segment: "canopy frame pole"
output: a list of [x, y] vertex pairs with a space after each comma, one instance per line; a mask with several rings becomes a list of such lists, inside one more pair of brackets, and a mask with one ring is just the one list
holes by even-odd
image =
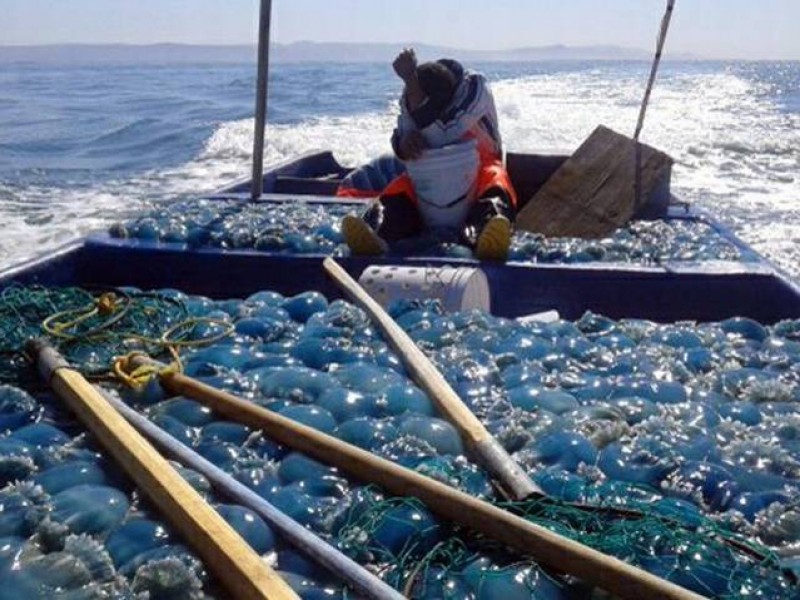
[[256, 200], [261, 197], [263, 190], [263, 172], [265, 133], [268, 97], [270, 40], [272, 0], [261, 0], [260, 9], [258, 48], [254, 138], [252, 166], [251, 200]]
[[634, 134], [635, 150], [635, 207], [641, 207], [642, 181], [642, 152], [639, 140], [644, 124], [645, 117], [660, 63], [676, 0], [667, 0], [666, 10], [662, 20], [656, 46], [656, 50], [644, 96], [642, 102]]

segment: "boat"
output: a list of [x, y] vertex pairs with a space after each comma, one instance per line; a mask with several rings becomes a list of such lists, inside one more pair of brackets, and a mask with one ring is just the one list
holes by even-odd
[[[527, 597], [588, 597], [592, 590], [561, 571], [623, 596], [689, 598], [695, 595], [797, 597], [796, 557], [774, 555], [742, 534], [761, 515], [792, 518], [790, 495], [799, 478], [758, 469], [743, 442], [741, 463], [727, 464], [707, 429], [729, 434], [769, 419], [787, 419], [782, 434], [790, 445], [800, 430], [790, 406], [798, 391], [778, 378], [800, 363], [800, 287], [711, 216], [679, 201], [665, 183], [637, 218], [640, 223], [701, 227], [729, 258], [666, 257], [662, 260], [608, 260], [590, 251], [574, 262], [561, 255], [549, 261], [480, 262], [466, 255], [336, 256], [345, 273], [331, 279], [330, 254], [310, 247], [301, 252], [214, 240], [210, 230], [251, 209], [270, 216], [299, 206], [336, 219], [344, 212], [361, 210], [365, 201], [336, 197], [337, 185], [352, 171], [323, 150], [270, 168], [262, 175], [188, 201], [177, 210], [199, 206], [212, 212], [198, 239], [121, 224], [0, 272], [0, 305], [12, 303], [20, 322], [50, 311], [41, 324], [53, 343], [83, 335], [70, 358], [102, 363], [108, 357], [92, 349], [93, 337], [114, 327], [140, 302], [143, 316], [166, 310], [161, 332], [123, 330], [114, 349], [164, 346], [176, 326], [201, 327], [199, 338], [179, 338], [189, 347], [182, 356], [185, 376], [144, 361], [146, 383], [136, 389], [136, 369], [116, 373], [135, 388], [121, 394], [142, 413], [129, 415], [123, 402], [110, 405], [167, 449], [174, 443], [147, 428], [150, 421], [221, 466], [223, 483], [235, 479], [311, 530], [323, 530], [357, 562], [368, 564], [398, 591], [385, 591], [336, 553], [325, 549], [327, 575], [298, 551], [285, 548], [252, 525], [257, 517], [241, 508], [218, 505], [225, 518], [259, 553], [276, 552], [278, 569], [295, 592], [306, 597], [348, 597], [332, 572], [369, 597]], [[33, 462], [11, 461], [22, 477], [44, 485], [57, 501], [53, 526], [39, 511], [23, 517], [11, 511], [31, 501], [32, 486], [13, 484], [0, 490], [9, 514], [0, 524], [15, 535], [0, 551], [23, 565], [6, 581], [13, 594], [37, 584], [40, 596], [60, 586], [74, 592], [175, 594], [158, 576], [192, 594], [208, 585], [183, 549], [157, 545], [160, 511], [147, 509], [148, 520], [129, 519], [120, 511], [57, 521], [87, 500], [72, 489], [111, 484], [109, 475], [97, 471], [89, 450], [71, 488], [43, 441]], [[355, 283], [341, 284], [347, 272], [356, 279], [370, 266], [438, 270], [453, 266], [483, 271], [491, 295], [491, 312], [442, 313], [436, 305], [410, 301], [393, 310], [393, 323], [440, 360], [447, 379], [506, 446], [494, 448], [547, 467], [536, 482], [549, 497], [521, 498], [500, 510], [486, 474], [462, 455], [468, 451], [456, 430], [405, 377], [414, 367], [401, 364], [362, 313], [338, 299], [351, 299]], [[194, 400], [164, 396], [170, 381], [187, 376], [258, 401], [270, 412], [333, 434], [351, 446], [324, 446], [311, 461], [291, 444], [308, 433], [278, 420], [263, 431], [289, 430], [281, 440], [293, 453], [236, 422], [220, 420]], [[432, 493], [424, 505], [389, 487], [396, 497], [353, 483], [372, 479], [329, 469], [326, 460], [362, 456], [351, 445], [432, 476]], [[50, 396], [31, 386], [43, 408], [28, 403], [23, 421], [7, 425], [0, 450], [7, 453], [48, 436], [53, 446], [77, 444], [46, 428], [26, 429], [55, 414]], [[512, 181], [521, 197], [530, 198], [568, 157], [511, 153], [506, 158]], [[512, 545], [516, 535], [542, 536], [526, 547], [548, 553], [550, 571], [494, 546], [487, 550], [459, 526]], [[70, 583], [46, 578], [47, 556], [87, 563], [89, 575]], [[263, 597], [253, 590], [238, 596], [225, 556], [201, 553], [209, 538], [194, 547], [233, 597]], [[655, 455], [673, 436], [665, 427], [680, 424], [695, 435], [680, 448], [691, 458], [671, 462]], [[689, 383], [711, 380], [721, 388], [712, 392], [655, 376], [665, 368], [658, 358], [678, 356]], [[431, 509], [441, 493], [464, 512], [454, 534], [435, 519], [448, 509]], [[56, 359], [44, 372], [60, 393], [79, 376]], [[622, 436], [652, 417], [647, 447], [623, 447]], [[739, 511], [738, 530], [708, 518], [690, 500], [713, 512]], [[501, 414], [487, 405], [489, 379], [505, 390]], [[590, 423], [581, 433], [557, 429], [572, 413]], [[593, 543], [620, 561], [561, 539], [570, 529], [585, 544]], [[21, 552], [32, 530], [45, 548], [41, 555]], [[51, 289], [73, 293], [67, 310], [51, 303]], [[505, 526], [481, 530], [478, 516], [512, 519]], [[544, 324], [524, 317], [555, 310], [561, 320]], [[220, 501], [196, 475], [182, 471], [215, 504]], [[639, 344], [657, 345], [661, 355], [634, 354]], [[93, 536], [113, 541], [108, 561]], [[626, 526], [599, 530], [602, 520], [624, 520]], [[382, 437], [389, 430], [419, 441], [403, 442]], [[128, 500], [103, 488], [115, 504], [128, 507]], [[741, 403], [723, 401], [725, 394], [747, 394]], [[121, 417], [100, 438], [125, 427]], [[463, 493], [441, 492], [441, 479]], [[236, 463], [240, 453], [262, 465]], [[322, 524], [320, 506], [336, 517]], [[477, 348], [457, 346], [469, 335]], [[724, 366], [706, 346], [724, 355]], [[115, 569], [132, 580], [121, 583]], [[295, 337], [280, 338], [288, 327]]]
[[[800, 287], [768, 260], [760, 256], [711, 215], [686, 204], [669, 192], [668, 183], [640, 216], [648, 220], [659, 217], [659, 222], [705, 226], [715, 239], [740, 253], [736, 260], [668, 259], [658, 264], [639, 261], [617, 262], [544, 263], [514, 260], [504, 263], [481, 262], [468, 258], [433, 256], [340, 257], [345, 268], [356, 277], [369, 265], [480, 266], [488, 278], [494, 314], [511, 318], [554, 309], [566, 318], [577, 319], [588, 310], [615, 318], [642, 318], [660, 322], [720, 320], [735, 316], [750, 317], [766, 324], [800, 316]], [[298, 254], [241, 248], [188, 247], [185, 242], [119, 237], [107, 231], [96, 233], [47, 255], [0, 272], [0, 285], [11, 283], [129, 285], [145, 288], [174, 287], [176, 272], [180, 272], [180, 287], [188, 292], [218, 297], [246, 296], [260, 289], [272, 289], [289, 296], [313, 288], [335, 298], [341, 294], [325, 276], [320, 266], [326, 254], [310, 252]], [[337, 184], [353, 169], [341, 166], [330, 152], [321, 151], [269, 168], [263, 177], [263, 194], [257, 202], [266, 207], [303, 204], [344, 211], [361, 211], [365, 201], [336, 197]], [[567, 157], [508, 153], [509, 174], [521, 198], [530, 198]], [[251, 194], [251, 181], [238, 182], [199, 200], [246, 206]]]

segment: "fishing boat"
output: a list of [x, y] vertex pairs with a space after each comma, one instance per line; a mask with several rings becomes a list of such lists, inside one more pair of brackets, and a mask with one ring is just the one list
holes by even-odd
[[[471, 258], [421, 255], [371, 258], [344, 256], [340, 259], [347, 270], [357, 278], [368, 265], [479, 266], [487, 275], [494, 314], [510, 318], [553, 309], [574, 320], [589, 310], [616, 318], [643, 318], [661, 322], [684, 320], [712, 321], [740, 315], [768, 323], [800, 316], [800, 289], [784, 272], [762, 257], [708, 213], [686, 204], [669, 192], [668, 184], [641, 213], [642, 221], [702, 227], [712, 243], [725, 246], [735, 258], [725, 260], [675, 256], [610, 261], [589, 258], [579, 262], [514, 259], [504, 263], [479, 262]], [[123, 237], [107, 231], [94, 233], [51, 254], [4, 270], [0, 277], [4, 285], [11, 283], [130, 285], [146, 288], [175, 287], [214, 297], [245, 296], [264, 288], [290, 295], [314, 288], [336, 298], [339, 293], [319, 267], [327, 253], [316, 251], [258, 250], [251, 241], [249, 247], [215, 246], [192, 247], [183, 239]], [[277, 213], [286, 205], [304, 205], [331, 211], [330, 226], [337, 227], [340, 214], [363, 211], [364, 201], [335, 197], [337, 186], [353, 169], [341, 166], [329, 152], [318, 152], [272, 167], [263, 176], [263, 193], [257, 201], [264, 211]], [[509, 173], [520, 197], [530, 198], [567, 157], [508, 153]], [[239, 208], [249, 206], [252, 186], [249, 180], [232, 185], [212, 195], [187, 202], [184, 206], [211, 201], [227, 206], [234, 216]]]
[[[310, 598], [363, 596], [373, 598], [590, 598], [595, 588], [623, 597], [798, 597], [792, 497], [800, 487], [793, 456], [800, 427], [793, 405], [800, 399], [800, 287], [712, 217], [673, 197], [667, 180], [635, 219], [641, 231], [702, 233], [703, 244], [720, 252], [626, 254], [637, 234], [552, 249], [539, 237], [506, 262], [479, 262], [463, 251], [359, 257], [347, 254], [334, 226], [342, 214], [363, 209], [364, 201], [336, 197], [339, 183], [355, 169], [343, 166], [325, 150], [268, 168], [210, 195], [183, 201], [161, 225], [158, 210], [0, 272], [0, 315], [6, 337], [0, 377], [26, 374], [0, 390], [0, 473], [6, 485], [0, 492], [0, 584], [14, 597], [42, 598], [61, 593], [163, 597]], [[484, 273], [491, 310], [447, 313], [435, 301], [405, 298], [386, 313], [355, 280], [372, 268], [390, 274], [413, 268], [432, 273], [455, 268]], [[568, 157], [509, 153], [506, 164], [519, 197], [531, 198]], [[319, 217], [318, 244], [252, 235], [290, 211]], [[27, 343], [24, 359], [35, 361], [51, 389], [85, 425], [78, 429], [52, 394], [31, 382], [18, 346], [36, 334], [45, 339]], [[783, 446], [768, 457], [757, 456], [764, 430]], [[260, 162], [264, 114], [259, 114], [254, 162]], [[262, 3], [262, 33], [269, 32], [269, 2]], [[262, 69], [259, 90], [263, 111], [266, 75]], [[85, 381], [101, 374], [104, 390]], [[143, 351], [175, 364], [154, 363]], [[555, 320], [535, 315], [556, 310]]]

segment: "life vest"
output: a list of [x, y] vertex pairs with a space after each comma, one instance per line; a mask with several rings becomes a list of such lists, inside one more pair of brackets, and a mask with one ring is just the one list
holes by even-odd
[[340, 183], [336, 193], [338, 197], [361, 198], [370, 198], [378, 196], [394, 179], [406, 172], [405, 164], [393, 155], [388, 154], [379, 157], [362, 166], [351, 171]]

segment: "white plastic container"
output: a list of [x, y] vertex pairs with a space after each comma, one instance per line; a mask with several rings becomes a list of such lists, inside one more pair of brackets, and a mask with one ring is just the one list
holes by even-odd
[[359, 278], [359, 283], [378, 303], [387, 309], [395, 300], [438, 299], [446, 311], [455, 312], [464, 310], [479, 309], [489, 312], [491, 307], [490, 292], [488, 281], [482, 270], [468, 267], [442, 267], [371, 265], [365, 269]]

